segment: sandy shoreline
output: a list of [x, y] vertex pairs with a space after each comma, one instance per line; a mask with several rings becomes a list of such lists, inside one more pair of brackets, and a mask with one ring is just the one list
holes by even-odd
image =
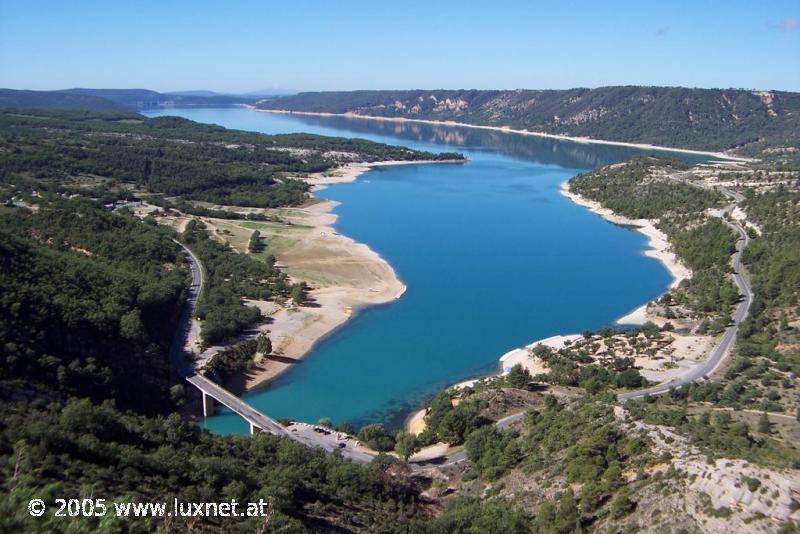
[[[633, 226], [648, 238], [649, 249], [645, 251], [645, 255], [655, 258], [663, 263], [672, 277], [671, 289], [692, 276], [691, 270], [681, 263], [672, 250], [666, 235], [655, 227], [652, 221], [645, 219], [631, 219], [617, 214], [597, 202], [570, 191], [568, 181], [561, 183], [560, 192], [573, 202], [588, 209], [613, 223]], [[501, 370], [497, 373], [462, 381], [445, 389], [458, 389], [469, 387], [482, 380], [506, 375], [515, 365], [520, 365], [532, 375], [546, 373], [547, 369], [542, 361], [530, 355], [530, 351], [538, 345], [545, 345], [556, 351], [581, 338], [581, 334], [557, 335], [536, 341], [523, 347], [513, 349], [500, 356], [499, 361]], [[708, 339], [702, 336], [682, 336], [677, 344], [684, 352], [691, 353], [696, 358], [707, 349]], [[651, 319], [647, 313], [648, 302], [616, 320], [616, 324], [624, 325], [641, 325]], [[408, 432], [418, 434], [424, 430], [426, 409], [412, 413], [407, 419], [405, 427]], [[649, 378], [662, 378], [647, 372]]]
[[[599, 215], [605, 219], [616, 224], [635, 226], [637, 231], [645, 235], [648, 239], [649, 249], [645, 251], [645, 255], [659, 260], [668, 270], [672, 278], [670, 289], [677, 287], [684, 280], [692, 277], [692, 272], [677, 257], [674, 253], [667, 237], [664, 233], [656, 228], [652, 221], [645, 219], [631, 219], [617, 214], [595, 201], [590, 200], [570, 190], [567, 180], [561, 186], [561, 193], [575, 203], [582, 206]], [[639, 325], [646, 322], [646, 308], [649, 303], [645, 303], [617, 320], [617, 324]]]
[[[239, 253], [246, 254], [250, 236], [256, 227], [267, 242], [267, 252], [276, 255], [278, 265], [284, 268], [293, 282], [305, 281], [313, 288], [309, 293], [309, 303], [299, 307], [291, 304], [279, 305], [272, 301], [245, 300], [246, 304], [259, 308], [266, 320], [255, 328], [222, 344], [202, 349], [200, 341], [200, 322], [193, 319], [185, 350], [197, 355], [196, 366], [201, 369], [219, 350], [266, 332], [272, 341], [273, 353], [260, 358], [251, 369], [233, 377], [225, 384], [230, 390], [239, 393], [262, 386], [295, 365], [321, 341], [342, 326], [365, 306], [385, 304], [402, 297], [407, 289], [388, 262], [369, 247], [337, 232], [334, 227], [337, 216], [333, 211], [339, 203], [312, 196], [311, 202], [298, 208], [261, 209], [209, 204], [205, 207], [249, 213], [256, 212], [276, 217], [284, 222], [260, 222], [200, 217], [207, 226], [212, 238], [229, 245]], [[312, 194], [332, 184], [353, 182], [362, 174], [376, 167], [439, 163], [463, 163], [467, 160], [392, 160], [366, 163], [348, 163], [324, 173], [317, 173], [301, 177], [311, 185]], [[191, 217], [165, 217], [165, 222], [180, 232]]]
[[271, 113], [331, 117], [341, 117], [394, 122], [411, 122], [444, 126], [455, 126], [482, 129], [540, 137], [585, 144], [598, 144], [627, 147], [649, 150], [665, 151], [710, 156], [729, 161], [742, 163], [751, 162], [753, 158], [734, 156], [721, 152], [707, 151], [659, 146], [651, 144], [604, 140], [585, 137], [578, 137], [532, 131], [524, 129], [514, 129], [504, 126], [494, 126], [478, 125], [453, 121], [442, 121], [422, 119], [414, 119], [402, 117], [386, 117], [345, 113], [306, 112], [283, 110], [274, 110], [260, 109], [253, 106], [246, 106], [255, 111]]
[[[278, 210], [281, 218], [291, 223], [283, 228], [260, 230], [267, 242], [270, 251], [270, 239], [293, 241], [277, 254], [278, 265], [284, 266], [293, 281], [306, 280], [313, 288], [309, 293], [309, 304], [300, 307], [289, 305], [281, 306], [269, 301], [251, 301], [247, 304], [259, 307], [268, 321], [258, 327], [258, 332], [268, 333], [273, 345], [273, 353], [263, 358], [250, 370], [232, 379], [226, 385], [234, 391], [246, 391], [262, 386], [301, 361], [318, 343], [344, 324], [363, 307], [388, 303], [402, 297], [407, 288], [387, 261], [367, 246], [337, 232], [334, 227], [337, 215], [332, 212], [339, 203], [314, 197], [315, 202], [303, 207]], [[332, 171], [309, 176], [305, 180], [312, 185], [312, 191], [318, 191], [331, 184], [353, 182], [362, 174], [375, 167], [397, 165], [464, 162], [460, 160], [421, 160], [346, 164]]]
[[[546, 373], [547, 369], [539, 359], [530, 356], [530, 351], [540, 345], [546, 345], [556, 351], [564, 347], [575, 340], [581, 338], [580, 334], [572, 335], [557, 335], [535, 341], [528, 345], [508, 351], [499, 358], [499, 371], [491, 374], [462, 381], [447, 387], [445, 390], [471, 387], [482, 380], [501, 377], [509, 373], [514, 366], [520, 365], [533, 376]], [[424, 431], [426, 425], [424, 419], [427, 414], [427, 409], [422, 409], [408, 416], [405, 423], [406, 431], [417, 435]]]
[[304, 180], [312, 185], [312, 193], [323, 189], [328, 185], [339, 183], [347, 183], [355, 181], [360, 175], [376, 167], [385, 167], [407, 165], [424, 164], [466, 163], [469, 160], [447, 159], [441, 160], [394, 160], [364, 163], [362, 162], [348, 163], [326, 173], [317, 173], [310, 176]]

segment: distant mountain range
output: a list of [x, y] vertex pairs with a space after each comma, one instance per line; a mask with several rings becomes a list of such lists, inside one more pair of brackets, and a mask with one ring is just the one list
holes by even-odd
[[0, 108], [13, 108], [24, 109], [28, 108], [47, 109], [76, 109], [86, 111], [132, 111], [129, 107], [123, 104], [98, 96], [57, 91], [39, 91], [0, 89]]
[[164, 93], [168, 95], [193, 96], [211, 97], [216, 96], [229, 96], [246, 98], [250, 99], [255, 98], [265, 98], [277, 96], [285, 96], [297, 94], [299, 92], [288, 89], [274, 88], [276, 89], [266, 89], [243, 93], [224, 93], [205, 90], [173, 91]]
[[237, 96], [216, 94], [209, 91], [210, 94], [192, 94], [160, 93], [155, 91], [143, 89], [97, 89], [75, 88], [66, 90], [62, 92], [105, 98], [109, 100], [136, 110], [143, 110], [164, 107], [211, 107], [237, 105], [253, 103], [256, 97]]
[[87, 111], [138, 111], [157, 108], [174, 107], [221, 107], [255, 103], [258, 99], [288, 92], [258, 92], [251, 95], [231, 95], [215, 93], [211, 91], [190, 91], [171, 93], [162, 93], [145, 89], [103, 89], [73, 88], [59, 91], [36, 91], [0, 89], [0, 106], [5, 108], [76, 109]]
[[403, 90], [332, 92], [308, 92], [295, 95], [263, 99], [256, 106], [263, 109], [316, 112], [448, 121], [618, 141], [643, 143], [703, 150], [736, 150], [743, 153], [761, 154], [766, 147], [791, 149], [800, 146], [800, 93], [733, 89], [701, 89], [670, 87], [617, 86], [592, 89], [548, 90]]

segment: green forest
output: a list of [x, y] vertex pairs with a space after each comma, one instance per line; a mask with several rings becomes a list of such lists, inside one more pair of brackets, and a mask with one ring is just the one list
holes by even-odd
[[198, 256], [205, 272], [205, 282], [204, 289], [198, 304], [197, 315], [203, 322], [201, 334], [203, 342], [208, 346], [234, 335], [242, 330], [255, 324], [262, 318], [258, 308], [243, 304], [242, 297], [267, 300], [277, 297], [286, 299], [290, 294], [291, 288], [286, 274], [275, 266], [274, 258], [270, 257], [265, 261], [258, 261], [250, 256], [236, 253], [228, 246], [213, 240], [205, 229], [203, 223], [193, 219], [188, 224], [181, 236], [183, 242]]
[[98, 89], [75, 88], [55, 91], [41, 91], [0, 89], [0, 108], [33, 109], [77, 109], [87, 111], [130, 111], [168, 106], [225, 107], [252, 103], [257, 99], [230, 95], [212, 94], [207, 95], [164, 93], [143, 89]]
[[[168, 230], [133, 218], [114, 215], [91, 202], [57, 200], [50, 203], [41, 202], [35, 213], [23, 208], [0, 207], [0, 241], [2, 245], [2, 275], [0, 279], [0, 331], [4, 363], [0, 368], [4, 381], [36, 377], [35, 384], [41, 384], [53, 399], [75, 395], [97, 399], [115, 399], [122, 404], [141, 399], [143, 411], [167, 396], [167, 389], [157, 377], [168, 373], [164, 350], [172, 334], [171, 322], [182, 301], [187, 274], [181, 258]], [[130, 376], [140, 377], [133, 384]]]
[[89, 183], [107, 190], [136, 190], [162, 195], [238, 206], [273, 207], [298, 205], [307, 199], [308, 184], [292, 177], [327, 171], [341, 164], [340, 155], [347, 154], [347, 161], [463, 159], [461, 154], [433, 154], [361, 140], [325, 137], [307, 134], [268, 135], [232, 130], [175, 117], [146, 118], [134, 113], [94, 113], [71, 111], [0, 111], [0, 181], [15, 176], [34, 179], [45, 184], [58, 184], [64, 192], [80, 193]]
[[[180, 119], [150, 120], [137, 115], [26, 111], [1, 114], [0, 229], [0, 404], [0, 531], [57, 530], [150, 531], [163, 527], [161, 520], [131, 522], [110, 517], [64, 522], [51, 515], [41, 519], [29, 516], [26, 504], [32, 498], [103, 496], [113, 500], [164, 500], [207, 501], [236, 498], [241, 501], [268, 499], [272, 506], [270, 528], [291, 530], [378, 530], [388, 525], [407, 526], [428, 516], [426, 501], [399, 461], [387, 457], [364, 467], [267, 433], [256, 437], [223, 437], [202, 432], [187, 416], [197, 411], [197, 395], [169, 365], [168, 352], [191, 273], [173, 237], [178, 237], [201, 258], [207, 279], [197, 311], [203, 319], [203, 340], [211, 344], [260, 321], [258, 309], [242, 305], [242, 298], [288, 298], [298, 293], [272, 261], [260, 262], [211, 240], [200, 222], [192, 221], [180, 237], [151, 218], [137, 219], [126, 209], [110, 209], [109, 202], [178, 187], [180, 196], [163, 204], [169, 210], [197, 194], [235, 195], [240, 177], [250, 172], [263, 188], [265, 203], [292, 204], [304, 200], [306, 191], [282, 173], [330, 169], [339, 162], [306, 153], [305, 161], [266, 147], [293, 145], [309, 151], [347, 150], [364, 159], [409, 159], [442, 157], [367, 142], [298, 135], [275, 138], [201, 125]], [[222, 351], [209, 370], [219, 380], [250, 365], [255, 352], [272, 351], [267, 337]], [[263, 517], [224, 523], [226, 531], [252, 532], [263, 526]], [[202, 528], [224, 528], [218, 519], [202, 518]], [[249, 144], [242, 151], [220, 147], [230, 142]], [[260, 171], [256, 162], [261, 156], [273, 162]], [[161, 172], [154, 159], [166, 162]]]

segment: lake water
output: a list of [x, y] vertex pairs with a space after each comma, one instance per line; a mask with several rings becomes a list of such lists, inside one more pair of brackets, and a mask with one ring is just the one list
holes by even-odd
[[[499, 370], [498, 358], [505, 352], [541, 338], [603, 327], [666, 290], [671, 278], [661, 263], [643, 255], [647, 239], [637, 232], [607, 222], [559, 194], [560, 184], [581, 171], [647, 152], [622, 147], [582, 144], [472, 128], [343, 118], [278, 115], [237, 108], [218, 109], [168, 109], [148, 115], [176, 115], [233, 128], [270, 133], [308, 132], [326, 135], [357, 137], [432, 151], [460, 151], [470, 159], [466, 164], [432, 164], [389, 167], [370, 171], [353, 183], [333, 185], [318, 194], [340, 202], [336, 230], [368, 245], [390, 262], [409, 289], [401, 299], [389, 304], [359, 310], [351, 321], [322, 341], [304, 360], [264, 389], [244, 395], [248, 402], [271, 416], [313, 422], [327, 416], [337, 423], [383, 422], [396, 429], [410, 412], [439, 390], [458, 381]], [[223, 408], [206, 422], [208, 428], [219, 433], [247, 433], [247, 423]], [[705, 158], [673, 154], [693, 162]]]

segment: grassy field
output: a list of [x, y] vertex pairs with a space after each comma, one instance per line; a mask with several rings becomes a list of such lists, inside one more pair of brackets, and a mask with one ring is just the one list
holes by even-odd
[[213, 229], [215, 237], [226, 242], [235, 250], [240, 253], [248, 253], [248, 245], [252, 234], [256, 229], [260, 232], [265, 248], [263, 252], [252, 254], [254, 258], [264, 261], [268, 255], [273, 255], [280, 261], [283, 253], [304, 238], [302, 234], [307, 234], [313, 227], [302, 225], [286, 224], [269, 222], [244, 221], [203, 218], [203, 221]]

